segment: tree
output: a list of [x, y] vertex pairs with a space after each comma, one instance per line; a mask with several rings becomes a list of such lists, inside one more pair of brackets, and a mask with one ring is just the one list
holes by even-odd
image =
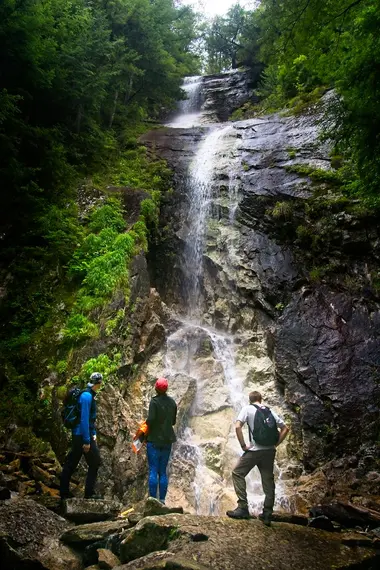
[[226, 17], [219, 16], [215, 17], [206, 31], [205, 40], [207, 55], [207, 72], [212, 73], [219, 72], [229, 68], [236, 69], [238, 65], [238, 58], [239, 50], [243, 50], [243, 45], [241, 39], [243, 33], [246, 16], [246, 11], [238, 4], [236, 4], [228, 10]]

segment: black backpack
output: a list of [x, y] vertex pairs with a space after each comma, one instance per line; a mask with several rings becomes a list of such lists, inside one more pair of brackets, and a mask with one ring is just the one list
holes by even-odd
[[63, 407], [61, 413], [62, 420], [65, 427], [69, 429], [75, 428], [80, 422], [80, 409], [79, 398], [83, 391], [80, 387], [74, 387], [68, 391], [63, 403]]
[[276, 421], [271, 411], [268, 407], [261, 407], [252, 403], [255, 406], [256, 410], [254, 421], [254, 428], [253, 433], [248, 425], [251, 437], [258, 444], [264, 446], [273, 446], [277, 444], [279, 439], [279, 434]]

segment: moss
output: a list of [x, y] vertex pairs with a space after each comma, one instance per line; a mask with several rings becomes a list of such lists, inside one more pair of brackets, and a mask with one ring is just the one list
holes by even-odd
[[297, 173], [302, 176], [307, 176], [315, 181], [322, 182], [328, 182], [334, 185], [341, 185], [342, 183], [341, 177], [339, 171], [317, 169], [309, 165], [305, 164], [295, 164], [284, 167], [289, 172]]
[[229, 120], [233, 121], [237, 121], [249, 119], [255, 117], [258, 113], [259, 108], [258, 105], [249, 101], [244, 104], [239, 108], [234, 111], [233, 112], [230, 117]]
[[289, 159], [294, 159], [296, 156], [296, 150], [294, 149], [287, 149]]
[[105, 329], [105, 333], [107, 337], [112, 335], [114, 331], [121, 322], [123, 321], [125, 313], [125, 308], [118, 311], [115, 318], [113, 319], [109, 319], [106, 324]]
[[306, 92], [300, 93], [290, 100], [287, 104], [287, 108], [286, 115], [299, 115], [308, 111], [310, 108], [318, 103], [327, 90], [327, 86], [319, 86], [310, 92]]
[[20, 451], [24, 451], [32, 454], [39, 455], [46, 455], [55, 459], [55, 455], [52, 450], [50, 443], [47, 442], [37, 437], [34, 433], [30, 427], [19, 427], [12, 436], [11, 440], [13, 444], [17, 445]]
[[310, 280], [313, 282], [319, 282], [329, 274], [334, 273], [341, 267], [340, 263], [336, 261], [332, 261], [332, 262], [325, 265], [313, 267], [309, 273]]

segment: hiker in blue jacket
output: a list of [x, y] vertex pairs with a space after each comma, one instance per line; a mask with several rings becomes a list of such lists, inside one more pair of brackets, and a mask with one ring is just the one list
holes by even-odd
[[101, 373], [96, 372], [91, 375], [87, 388], [79, 395], [79, 402], [80, 418], [77, 425], [72, 430], [72, 443], [70, 452], [68, 454], [62, 470], [60, 486], [60, 495], [63, 500], [74, 496], [69, 489], [70, 482], [71, 478], [79, 463], [83, 454], [88, 465], [88, 469], [85, 487], [85, 498], [89, 499], [100, 498], [99, 496], [95, 495], [94, 490], [98, 471], [101, 461], [98, 447], [96, 441], [96, 433], [95, 424], [97, 411], [95, 398], [97, 390], [101, 387], [102, 377]]

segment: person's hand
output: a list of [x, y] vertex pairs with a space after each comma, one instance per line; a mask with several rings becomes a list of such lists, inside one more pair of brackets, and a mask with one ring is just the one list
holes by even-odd
[[94, 442], [95, 441], [97, 440], [97, 437], [95, 433], [92, 437]]
[[83, 444], [82, 448], [83, 448], [84, 453], [88, 453], [90, 450], [90, 444]]

